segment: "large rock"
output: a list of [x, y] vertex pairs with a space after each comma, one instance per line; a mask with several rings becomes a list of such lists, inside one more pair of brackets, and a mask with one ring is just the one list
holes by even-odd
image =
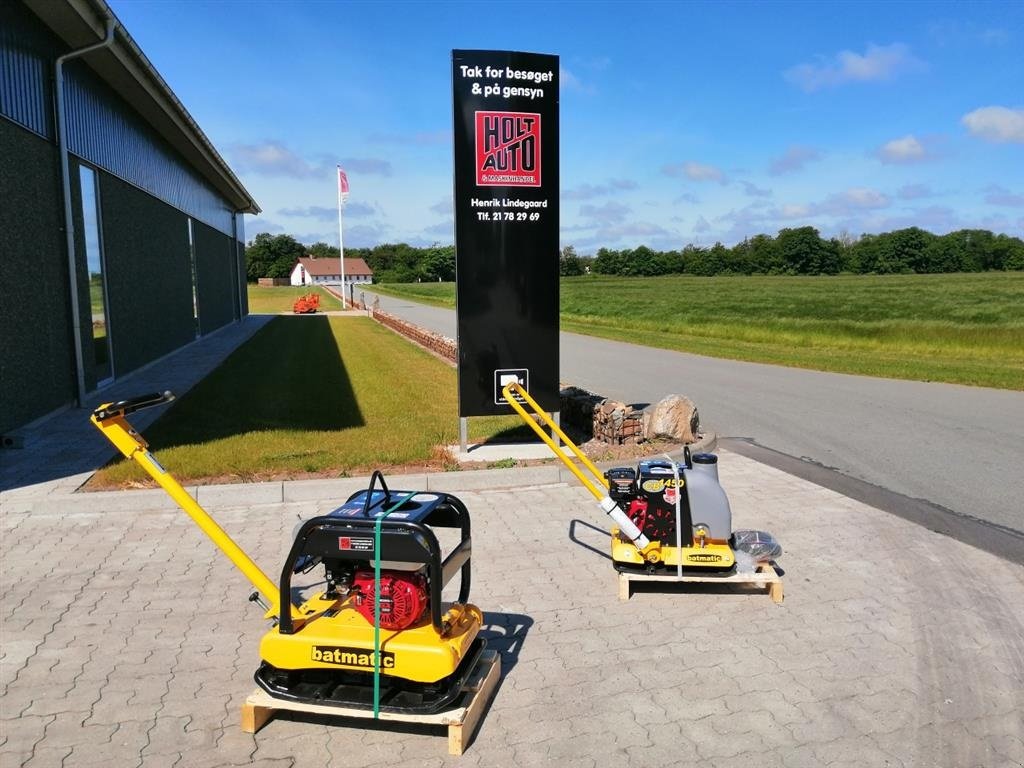
[[678, 440], [687, 443], [696, 442], [699, 431], [699, 415], [696, 405], [688, 398], [677, 393], [666, 397], [657, 403], [651, 411], [649, 422], [646, 426], [648, 438], [662, 438]]

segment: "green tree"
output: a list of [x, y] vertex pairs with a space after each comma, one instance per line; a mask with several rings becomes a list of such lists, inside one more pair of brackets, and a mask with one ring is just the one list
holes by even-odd
[[820, 274], [824, 268], [830, 268], [834, 260], [829, 248], [821, 238], [817, 229], [810, 226], [780, 230], [777, 239], [785, 272], [790, 274], [805, 275]]
[[698, 246], [691, 244], [687, 244], [683, 249], [682, 256], [685, 272], [689, 274], [706, 276], [714, 274], [711, 266], [707, 258], [708, 254], [707, 250]]
[[[306, 252], [311, 256], [318, 258], [334, 258], [336, 259], [340, 257], [340, 252], [338, 247], [330, 245], [321, 241], [319, 241], [306, 248]], [[352, 258], [353, 254], [348, 249], [345, 257]]]
[[894, 231], [888, 234], [888, 246], [891, 251], [891, 259], [894, 264], [900, 265], [902, 271], [908, 270], [919, 273], [933, 272], [928, 261], [928, 247], [935, 236], [917, 227], [912, 227]]
[[576, 276], [584, 274], [584, 269], [583, 264], [574, 247], [570, 245], [562, 248], [559, 259], [559, 272], [560, 276]]
[[424, 250], [419, 262], [419, 272], [423, 280], [431, 282], [442, 281], [450, 282], [455, 280], [455, 250], [454, 245], [442, 246], [436, 243], [430, 247]]
[[248, 280], [254, 282], [262, 277], [273, 278], [288, 277], [297, 260], [304, 255], [306, 251], [303, 245], [288, 234], [272, 235], [260, 232], [246, 247], [246, 272]]
[[751, 272], [755, 274], [777, 274], [784, 270], [782, 255], [778, 242], [774, 237], [764, 234], [758, 234], [749, 240]]
[[593, 263], [593, 269], [595, 273], [611, 275], [622, 274], [622, 258], [620, 252], [607, 249], [603, 247], [598, 250]]
[[657, 254], [645, 245], [641, 245], [631, 252], [628, 259], [629, 269], [629, 274], [644, 276], [654, 276], [660, 274], [660, 266], [657, 259]]

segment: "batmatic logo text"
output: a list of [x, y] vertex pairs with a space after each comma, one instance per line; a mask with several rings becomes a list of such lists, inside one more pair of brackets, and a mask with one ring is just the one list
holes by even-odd
[[534, 113], [477, 111], [476, 116], [476, 182], [478, 186], [516, 186], [539, 187], [541, 183], [541, 146], [540, 115]]
[[[311, 650], [311, 661], [346, 666], [365, 668], [375, 668], [375, 656], [373, 652], [365, 649], [345, 647], [314, 645]], [[380, 652], [380, 668], [393, 669], [395, 665], [395, 654], [391, 652]]]

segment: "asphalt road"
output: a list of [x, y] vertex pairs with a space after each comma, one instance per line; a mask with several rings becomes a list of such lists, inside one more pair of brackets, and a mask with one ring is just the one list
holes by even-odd
[[[724, 437], [747, 438], [788, 456], [808, 460], [886, 490], [1018, 531], [1024, 531], [1024, 392], [847, 375], [712, 358], [562, 332], [560, 364], [562, 381], [630, 404], [650, 404], [673, 392], [689, 396], [698, 406], [702, 425]], [[455, 312], [380, 295], [381, 309], [455, 339]]]

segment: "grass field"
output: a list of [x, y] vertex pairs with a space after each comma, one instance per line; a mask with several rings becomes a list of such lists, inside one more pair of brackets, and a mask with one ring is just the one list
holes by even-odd
[[[372, 290], [384, 294], [412, 300], [430, 305], [453, 309], [455, 308], [455, 283], [435, 282], [428, 283], [378, 284], [372, 285]], [[565, 284], [563, 279], [563, 288]]]
[[[182, 398], [144, 434], [161, 463], [183, 482], [203, 478], [231, 482], [316, 474], [332, 476], [369, 473], [371, 469], [411, 464], [442, 466], [435, 447], [457, 443], [458, 424], [455, 369], [369, 319], [334, 317], [281, 317], [275, 319]], [[98, 472], [89, 487], [115, 487], [147, 479], [132, 462], [120, 460]], [[519, 421], [502, 417], [473, 419], [470, 423], [472, 441], [493, 437]]]
[[264, 286], [249, 284], [247, 288], [250, 313], [259, 314], [274, 314], [284, 312], [291, 312], [295, 300], [301, 296], [313, 292], [320, 293], [320, 310], [325, 311], [342, 310], [341, 301], [320, 287]]
[[[561, 329], [649, 345], [712, 356], [858, 374], [1024, 390], [1024, 272], [993, 272], [976, 274], [809, 277], [763, 276], [626, 278], [595, 276], [563, 279], [561, 285]], [[380, 291], [440, 306], [454, 307], [454, 284], [379, 285]]]

